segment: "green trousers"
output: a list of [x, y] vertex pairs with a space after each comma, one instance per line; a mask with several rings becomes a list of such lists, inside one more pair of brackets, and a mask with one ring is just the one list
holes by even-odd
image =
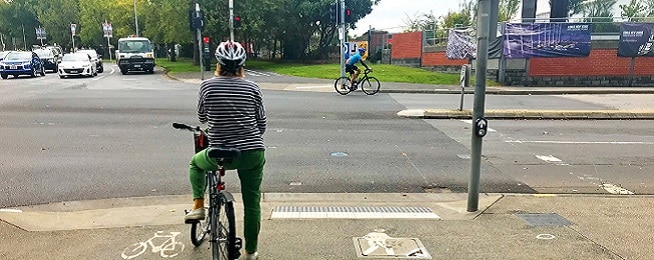
[[[253, 253], [257, 251], [258, 237], [260, 230], [261, 208], [260, 209], [261, 193], [261, 185], [263, 177], [263, 169], [265, 162], [265, 155], [264, 150], [251, 150], [249, 151], [242, 151], [240, 156], [231, 163], [224, 165], [225, 169], [230, 170], [237, 170], [240, 181], [243, 205], [244, 207], [244, 228], [245, 250], [249, 253]], [[190, 163], [190, 181], [193, 193], [193, 198], [204, 198], [206, 186], [206, 171], [215, 171], [218, 167], [215, 161], [209, 158], [206, 149], [194, 155]]]

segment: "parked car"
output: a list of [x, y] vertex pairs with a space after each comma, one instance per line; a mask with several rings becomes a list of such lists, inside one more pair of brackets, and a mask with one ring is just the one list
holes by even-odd
[[45, 70], [50, 70], [56, 73], [58, 69], [58, 66], [61, 61], [61, 58], [57, 55], [55, 50], [53, 49], [47, 49], [43, 48], [45, 49], [37, 49], [33, 51], [38, 55], [42, 62]]
[[92, 59], [89, 54], [85, 53], [69, 53], [64, 55], [60, 64], [59, 63], [58, 72], [60, 78], [63, 78], [71, 76], [82, 76], [93, 77], [98, 74], [96, 64]]
[[78, 53], [84, 53], [89, 54], [93, 62], [95, 62], [97, 67], [98, 73], [102, 73], [104, 71], [103, 66], [103, 62], [101, 56], [95, 50], [89, 49], [81, 49], [76, 51]]
[[10, 51], [1, 51], [0, 54], [0, 60], [1, 62], [4, 58]]
[[35, 77], [39, 75], [45, 76], [45, 71], [41, 61], [37, 54], [31, 51], [12, 51], [6, 55], [4, 59], [0, 63], [0, 77], [3, 79], [7, 79], [9, 75], [16, 77], [20, 75], [28, 75], [32, 77]]

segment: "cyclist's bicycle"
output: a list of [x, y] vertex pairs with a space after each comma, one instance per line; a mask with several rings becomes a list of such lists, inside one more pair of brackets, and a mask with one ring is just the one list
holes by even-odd
[[368, 95], [373, 95], [377, 93], [380, 88], [380, 84], [379, 80], [374, 77], [367, 75], [372, 72], [372, 69], [368, 68], [363, 71], [363, 75], [358, 81], [351, 85], [351, 81], [349, 77], [342, 77], [338, 78], [335, 82], [334, 87], [337, 92], [342, 95], [346, 95], [351, 92], [357, 89], [358, 86], [360, 86], [362, 91]]
[[[208, 171], [206, 175], [206, 184], [209, 195], [209, 205], [207, 217], [205, 221], [187, 221], [186, 224], [191, 224], [191, 228], [190, 232], [192, 245], [198, 246], [203, 242], [206, 235], [210, 233], [210, 240], [213, 258], [215, 260], [237, 260], [240, 256], [240, 250], [242, 246], [242, 239], [236, 236], [236, 226], [234, 208], [234, 199], [232, 194], [225, 190], [225, 183], [222, 178], [225, 174], [224, 164], [230, 162], [240, 155], [240, 150], [232, 148], [209, 148], [208, 153], [209, 158], [215, 159], [218, 165], [218, 171]], [[198, 126], [193, 127], [185, 124], [173, 123], [173, 127], [177, 129], [185, 129], [194, 133], [195, 149], [198, 152], [208, 147], [208, 139], [205, 131]]]

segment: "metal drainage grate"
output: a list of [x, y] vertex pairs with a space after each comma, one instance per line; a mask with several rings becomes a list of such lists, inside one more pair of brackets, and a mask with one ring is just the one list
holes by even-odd
[[424, 207], [354, 207], [332, 206], [278, 206], [273, 209], [271, 218], [400, 218], [423, 219], [441, 219], [430, 208]]
[[535, 227], [552, 226], [556, 227], [574, 225], [566, 219], [555, 213], [518, 213], [514, 214], [526, 221], [529, 225]]

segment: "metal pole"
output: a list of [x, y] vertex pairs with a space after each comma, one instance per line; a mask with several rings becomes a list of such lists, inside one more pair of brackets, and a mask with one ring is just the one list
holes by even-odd
[[112, 58], [111, 57], [111, 50], [110, 41], [110, 37], [107, 37], [107, 46], [109, 58], [110, 62]]
[[[202, 46], [202, 40], [201, 31], [199, 28], [196, 30], [198, 45], [199, 56], [200, 64], [201, 80], [204, 80], [204, 72]], [[200, 17], [200, 7], [199, 3], [196, 3], [195, 9], [197, 18], [198, 17]], [[229, 0], [231, 1], [233, 0]]]
[[137, 9], [136, 0], [134, 0], [134, 14], [135, 22], [136, 36], [139, 37], [139, 28], [137, 14]]
[[338, 18], [339, 26], [340, 44], [341, 42], [340, 49], [340, 71], [341, 77], [345, 77], [345, 62], [343, 50], [345, 45], [345, 40], [346, 36], [345, 31], [345, 24], [344, 20], [345, 12], [345, 0], [340, 0], [340, 4], [341, 8], [340, 9], [341, 11], [339, 15], [340, 17]]
[[[478, 42], [476, 68], [476, 75], [473, 111], [473, 125], [478, 121], [476, 119], [483, 118], [485, 103], [485, 92], [488, 51], [490, 27], [491, 0], [479, 0], [477, 38]], [[468, 197], [467, 212], [473, 212], [478, 210], [481, 160], [482, 144], [482, 137], [476, 132], [477, 128], [473, 126], [471, 148], [471, 173], [468, 186]]]
[[234, 42], [234, 5], [233, 0], [229, 0], [229, 21], [230, 37], [230, 41]]
[[23, 36], [24, 48], [26, 52], [27, 50], [26, 43], [26, 39], [24, 27], [24, 24], [22, 24], [22, 28]]

